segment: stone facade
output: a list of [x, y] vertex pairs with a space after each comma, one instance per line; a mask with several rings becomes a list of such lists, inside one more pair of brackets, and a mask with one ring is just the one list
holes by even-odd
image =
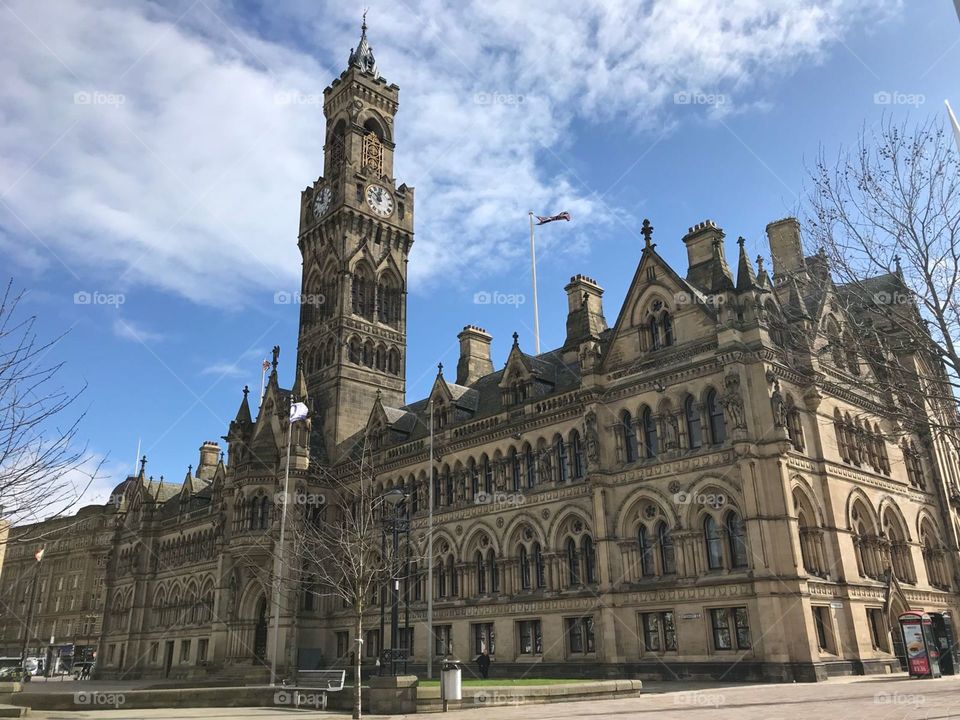
[[[277, 498], [287, 469], [297, 491], [323, 490], [325, 473], [349, 479], [358, 446], [370, 451], [377, 492], [402, 487], [410, 499], [414, 540], [422, 545], [428, 521], [428, 439], [434, 433], [434, 580], [428, 590], [423, 562], [402, 589], [410, 602], [413, 669], [421, 669], [429, 653], [470, 659], [487, 650], [496, 674], [692, 677], [816, 680], [835, 673], [881, 672], [897, 665], [893, 619], [903, 609], [957, 610], [957, 470], [956, 452], [920, 424], [907, 429], [883, 411], [889, 401], [871, 390], [871, 361], [852, 348], [829, 343], [851, 320], [821, 258], [802, 255], [798, 222], [788, 218], [768, 225], [773, 275], [749, 262], [740, 241], [735, 276], [725, 257], [724, 233], [712, 220], [696, 224], [683, 238], [689, 265], [683, 277], [657, 254], [651, 225], [645, 223], [636, 274], [611, 326], [598, 282], [576, 274], [566, 287], [568, 313], [564, 346], [535, 356], [524, 351], [516, 334], [503, 369], [493, 369], [490, 334], [471, 324], [458, 335], [462, 354], [452, 382], [440, 368], [428, 399], [406, 402], [406, 263], [413, 241], [413, 189], [392, 178], [398, 88], [379, 77], [365, 30], [347, 70], [325, 90], [326, 138], [324, 175], [302, 192], [299, 245], [304, 259], [299, 344], [293, 389], [279, 387], [279, 347], [255, 419], [246, 393], [226, 435], [226, 459], [215, 441], [202, 444], [197, 468], [176, 485], [140, 472], [117, 486], [116, 502], [102, 511], [112, 524], [98, 673], [102, 676], [263, 679], [272, 653], [271, 578], [291, 576], [279, 559]], [[350, 609], [303, 586], [281, 600], [279, 671], [343, 665], [355, 647]], [[381, 646], [378, 609], [365, 620], [364, 656], [372, 664]], [[311, 421], [288, 427], [290, 397], [310, 405]], [[433, 593], [435, 638], [427, 637], [427, 592]], [[23, 557], [20, 551], [7, 558], [3, 579]], [[6, 622], [3, 640], [8, 645], [17, 622]], [[4, 594], [9, 607], [22, 589]]]

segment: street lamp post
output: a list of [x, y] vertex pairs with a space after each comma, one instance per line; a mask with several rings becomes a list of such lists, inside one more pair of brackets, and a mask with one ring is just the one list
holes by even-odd
[[[389, 675], [396, 675], [395, 657], [397, 649], [398, 639], [399, 579], [398, 575], [399, 535], [399, 511], [401, 504], [406, 504], [406, 493], [399, 488], [393, 488], [382, 496], [383, 502], [387, 505], [389, 513], [389, 525], [392, 536], [391, 552], [389, 566], [389, 574], [391, 598], [391, 624], [389, 653], [381, 650], [380, 654], [381, 660], [380, 674], [386, 674], [385, 666], [389, 660], [390, 666]], [[383, 644], [385, 615], [384, 608], [384, 593], [381, 592], [381, 599], [380, 638]], [[387, 526], [384, 522], [381, 527], [382, 549], [382, 557], [386, 555], [386, 536]]]

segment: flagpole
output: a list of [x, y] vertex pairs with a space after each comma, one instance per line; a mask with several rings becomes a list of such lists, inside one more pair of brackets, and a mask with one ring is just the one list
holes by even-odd
[[532, 211], [529, 211], [530, 233], [530, 244], [532, 275], [533, 297], [534, 325], [535, 355], [540, 355], [540, 343], [537, 290], [536, 259], [535, 250], [534, 227], [534, 215]]
[[[958, 151], [960, 153], [960, 125], [947, 99], [945, 103], [949, 118], [953, 131]], [[960, 13], [960, 5], [958, 5], [958, 13]]]
[[262, 401], [264, 396], [265, 386], [265, 379], [267, 367], [267, 362], [265, 359], [262, 364], [261, 371], [261, 388], [259, 397], [258, 406], [262, 405]]
[[428, 496], [428, 580], [427, 593], [428, 599], [427, 616], [428, 630], [427, 667], [427, 678], [432, 680], [433, 658], [435, 643], [433, 621], [433, 541], [434, 475], [434, 404], [432, 398], [429, 403], [430, 418]]
[[287, 509], [289, 497], [288, 493], [290, 462], [292, 439], [292, 429], [294, 422], [292, 418], [292, 407], [294, 398], [291, 396], [291, 410], [288, 431], [286, 461], [279, 544], [278, 550], [275, 555], [274, 570], [274, 599], [273, 618], [274, 634], [273, 651], [271, 661], [270, 686], [276, 685], [276, 677], [277, 661], [279, 650], [279, 627], [280, 605], [280, 575], [283, 566], [282, 557], [284, 546]]

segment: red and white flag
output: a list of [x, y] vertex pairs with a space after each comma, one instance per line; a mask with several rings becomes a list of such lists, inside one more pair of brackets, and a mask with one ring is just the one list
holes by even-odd
[[571, 220], [571, 214], [565, 211], [553, 216], [535, 216], [537, 220], [537, 225], [541, 225], [560, 220], [569, 221]]
[[37, 562], [41, 561], [45, 551], [45, 547], [37, 550], [34, 555]]
[[265, 359], [262, 364], [262, 371], [266, 371], [270, 369], [271, 365], [270, 361]]

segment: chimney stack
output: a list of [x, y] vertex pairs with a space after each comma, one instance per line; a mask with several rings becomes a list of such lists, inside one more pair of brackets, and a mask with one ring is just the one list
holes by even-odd
[[789, 276], [801, 277], [806, 275], [806, 269], [800, 236], [800, 225], [796, 218], [789, 217], [768, 224], [766, 228], [772, 259], [774, 278], [780, 280], [784, 279]]
[[592, 278], [579, 274], [572, 277], [565, 289], [568, 299], [567, 338], [564, 345], [564, 349], [574, 349], [582, 342], [591, 338], [597, 338], [607, 327], [603, 313], [602, 302], [603, 289]]
[[487, 374], [493, 373], [494, 369], [491, 357], [491, 348], [492, 336], [483, 329], [472, 325], [467, 325], [457, 336], [460, 342], [460, 356], [457, 367], [456, 384], [468, 386]]
[[221, 449], [218, 443], [214, 441], [205, 441], [200, 448], [200, 459], [195, 476], [201, 478], [208, 479], [213, 477], [219, 460]]

